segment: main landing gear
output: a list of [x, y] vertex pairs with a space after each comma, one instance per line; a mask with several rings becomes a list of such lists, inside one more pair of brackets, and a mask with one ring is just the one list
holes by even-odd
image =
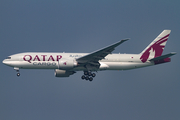
[[96, 74], [89, 71], [88, 73], [88, 71], [84, 71], [84, 75], [81, 77], [84, 81], [84, 79], [87, 80], [92, 81], [95, 76], [96, 76]]

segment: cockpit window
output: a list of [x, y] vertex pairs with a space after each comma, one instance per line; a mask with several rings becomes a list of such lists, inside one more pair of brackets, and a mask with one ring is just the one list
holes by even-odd
[[11, 59], [11, 57], [7, 57], [6, 59]]

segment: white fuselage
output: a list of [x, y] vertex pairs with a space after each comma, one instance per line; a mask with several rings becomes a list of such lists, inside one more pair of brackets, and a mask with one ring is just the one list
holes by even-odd
[[[76, 63], [76, 59], [83, 56], [89, 54], [87, 53], [54, 53], [36, 52], [28, 52], [26, 53], [22, 53], [9, 56], [8, 58], [3, 61], [3, 63], [9, 66], [17, 68], [26, 69], [59, 69], [59, 61], [63, 60], [61, 59], [74, 60]], [[138, 68], [148, 66], [154, 65], [154, 62], [152, 62], [148, 61], [144, 63], [140, 60], [140, 56], [142, 55], [136, 54], [109, 54], [103, 59], [99, 61], [100, 65], [99, 69], [94, 69], [94, 71], [105, 70], [125, 70]], [[81, 66], [76, 66], [71, 69], [73, 71], [81, 71], [85, 70], [85, 68]]]
[[112, 54], [112, 51], [118, 46], [128, 40], [129, 39], [124, 39], [105, 47], [90, 53], [54, 53], [46, 52], [48, 53], [42, 52], [30, 52], [15, 54], [10, 56], [2, 62], [5, 64], [14, 68], [17, 72], [17, 76], [20, 76], [19, 69], [54, 69], [55, 71], [55, 76], [58, 77], [68, 77], [73, 74], [77, 71], [84, 71], [84, 75], [80, 78], [92, 81], [96, 74], [91, 71], [112, 70], [126, 70], [139, 68], [169, 62], [171, 61], [171, 56], [177, 54], [174, 52], [172, 52], [168, 54], [162, 55], [165, 46], [171, 31], [172, 30], [165, 30], [160, 34], [139, 54]]

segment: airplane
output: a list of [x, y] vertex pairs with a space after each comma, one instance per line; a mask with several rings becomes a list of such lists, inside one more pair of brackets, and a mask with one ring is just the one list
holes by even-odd
[[83, 71], [84, 73], [81, 78], [90, 81], [92, 81], [95, 76], [96, 76], [95, 72], [99, 71], [108, 70], [127, 70], [145, 67], [164, 63], [172, 61], [170, 57], [176, 54], [175, 52], [172, 52], [168, 54], [162, 55], [162, 53], [165, 47], [167, 41], [170, 34], [171, 30], [164, 30], [140, 53], [138, 54], [112, 54], [112, 52], [115, 48], [129, 39], [124, 39], [113, 44], [103, 48], [90, 53], [64, 53], [36, 52], [28, 52], [16, 54], [9, 56], [1, 62], [4, 64], [15, 68], [13, 69], [17, 71], [17, 76], [21, 76], [20, 75], [19, 69], [54, 69], [55, 71], [55, 77], [68, 77], [72, 75], [78, 71]]

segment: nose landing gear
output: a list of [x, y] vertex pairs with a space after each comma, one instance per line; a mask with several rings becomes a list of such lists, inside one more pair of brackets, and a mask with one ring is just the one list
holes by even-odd
[[19, 68], [14, 67], [14, 70], [16, 70], [18, 78], [20, 75]]
[[86, 80], [93, 81], [93, 79], [96, 75], [97, 74], [90, 72], [92, 71], [87, 72], [89, 71], [84, 71], [84, 74], [81, 78]]
[[20, 75], [20, 73], [17, 73], [18, 78]]

